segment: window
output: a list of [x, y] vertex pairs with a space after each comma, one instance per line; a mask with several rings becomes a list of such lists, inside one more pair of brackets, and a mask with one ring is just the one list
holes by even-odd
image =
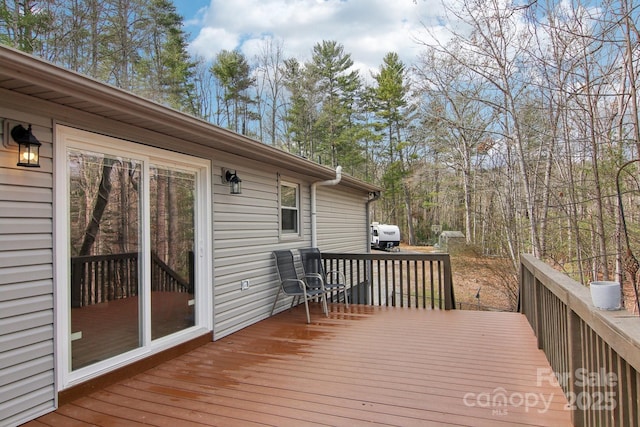
[[280, 199], [281, 233], [284, 235], [299, 235], [299, 186], [296, 184], [282, 182], [280, 186]]

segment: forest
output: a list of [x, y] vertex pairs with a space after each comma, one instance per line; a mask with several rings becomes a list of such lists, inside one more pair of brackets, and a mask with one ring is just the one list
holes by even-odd
[[634, 278], [639, 266], [634, 255], [640, 247], [638, 161], [640, 154], [640, 122], [637, 87], [640, 69], [638, 7], [632, 0], [560, 1], [458, 0], [444, 3], [446, 26], [436, 29], [425, 26], [421, 36], [405, 41], [421, 48], [413, 63], [404, 63], [395, 52], [387, 52], [376, 71], [367, 77], [355, 69], [353, 57], [338, 40], [320, 40], [310, 49], [310, 60], [287, 57], [283, 40], [265, 39], [260, 55], [248, 58], [239, 50], [218, 52], [212, 61], [190, 56], [182, 19], [170, 0], [3, 0], [0, 4], [0, 42], [268, 144], [331, 167], [341, 165], [346, 173], [384, 188], [381, 200], [373, 204], [372, 220], [400, 225], [406, 244], [434, 244], [437, 229], [463, 231], [468, 244], [484, 255], [508, 259], [512, 275], [517, 274], [519, 253], [532, 253], [585, 284], [592, 280], [622, 280], [624, 273]]

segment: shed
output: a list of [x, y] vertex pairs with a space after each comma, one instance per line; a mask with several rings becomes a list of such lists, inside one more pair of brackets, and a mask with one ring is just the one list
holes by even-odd
[[448, 230], [446, 231], [442, 231], [439, 236], [439, 241], [438, 243], [440, 248], [445, 249], [449, 249], [449, 250], [457, 245], [465, 245], [465, 235], [460, 231], [452, 231]]
[[[18, 425], [54, 409], [70, 392], [101, 376], [205, 340], [216, 340], [268, 317], [278, 289], [277, 277], [270, 251], [317, 246], [323, 251], [366, 252], [369, 245], [368, 205], [380, 188], [127, 92], [0, 45], [0, 127], [3, 142], [0, 148], [0, 393], [3, 397], [0, 425]], [[19, 125], [32, 128], [32, 133], [41, 143], [39, 168], [17, 167], [17, 150], [10, 132]], [[242, 194], [231, 194], [230, 181], [241, 179]]]

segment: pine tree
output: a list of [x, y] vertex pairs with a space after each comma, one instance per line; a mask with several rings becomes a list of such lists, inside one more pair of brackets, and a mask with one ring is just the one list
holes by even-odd
[[254, 80], [251, 75], [251, 68], [245, 56], [241, 53], [237, 51], [222, 50], [217, 56], [211, 68], [211, 73], [215, 76], [223, 90], [221, 102], [225, 110], [226, 119], [228, 128], [246, 135], [248, 123], [253, 117], [250, 113], [250, 107], [253, 102], [249, 94], [249, 90], [254, 84]]
[[327, 163], [336, 166], [345, 155], [351, 152], [357, 142], [351, 139], [349, 130], [352, 118], [356, 93], [361, 86], [358, 72], [351, 69], [353, 65], [351, 55], [344, 52], [344, 47], [335, 41], [324, 41], [314, 45], [312, 59], [308, 68], [316, 78], [316, 87], [321, 96], [321, 107], [318, 118], [314, 126], [319, 139], [318, 154], [323, 157], [328, 159]]

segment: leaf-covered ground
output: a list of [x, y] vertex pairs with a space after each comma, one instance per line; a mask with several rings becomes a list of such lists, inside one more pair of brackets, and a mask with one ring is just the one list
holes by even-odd
[[[517, 277], [511, 273], [507, 260], [480, 256], [471, 251], [456, 250], [451, 252], [453, 282], [456, 302], [459, 307], [466, 309], [502, 310], [507, 311], [512, 310], [510, 300], [514, 299], [514, 287], [517, 287]], [[412, 246], [402, 245], [400, 250], [408, 252], [422, 252], [427, 253], [436, 251], [432, 246]]]

